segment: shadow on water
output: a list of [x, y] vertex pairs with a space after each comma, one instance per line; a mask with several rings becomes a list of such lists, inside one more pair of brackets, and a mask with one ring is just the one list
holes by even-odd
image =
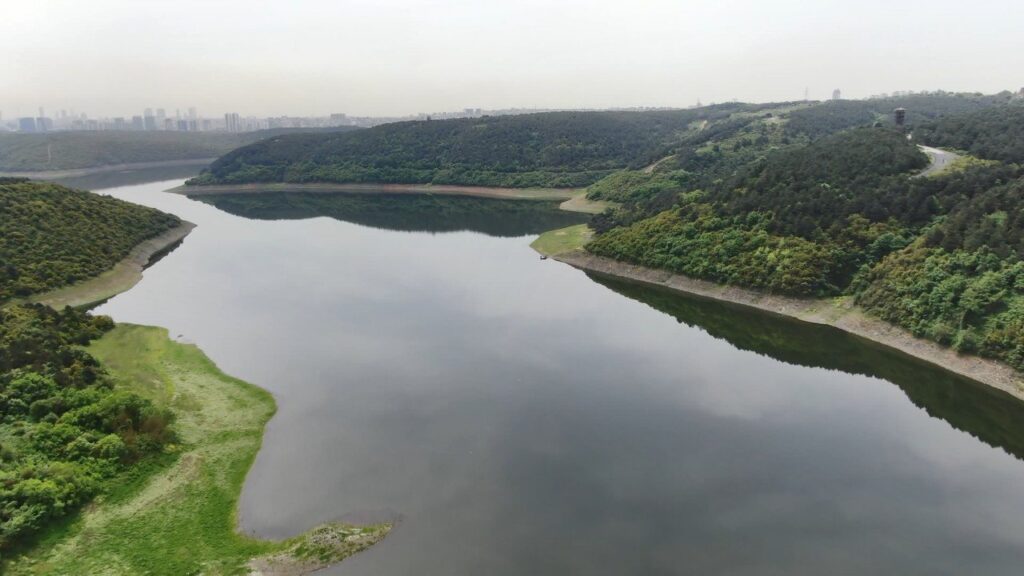
[[191, 198], [210, 204], [227, 213], [252, 219], [267, 220], [287, 220], [328, 217], [369, 227], [399, 231], [422, 232], [445, 232], [472, 231], [500, 237], [511, 237], [535, 234], [588, 221], [589, 215], [558, 210], [558, 202], [495, 199], [460, 196], [399, 194], [297, 193], [225, 194], [195, 196]]
[[933, 417], [942, 419], [959, 429], [1024, 461], [1024, 403], [1000, 391], [952, 373], [934, 365], [919, 361], [903, 353], [831, 327], [811, 324], [742, 307], [603, 276], [587, 273], [591, 279], [613, 291], [671, 316], [681, 323], [698, 328], [743, 350], [752, 351], [788, 363], [801, 366], [830, 369], [884, 379], [900, 387], [910, 400]]

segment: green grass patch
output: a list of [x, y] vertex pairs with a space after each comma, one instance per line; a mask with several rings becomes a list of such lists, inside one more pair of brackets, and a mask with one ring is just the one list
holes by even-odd
[[934, 176], [956, 173], [961, 173], [974, 168], [997, 165], [998, 161], [983, 159], [963, 153], [960, 157], [956, 158], [946, 169]]
[[359, 527], [336, 524], [322, 526], [294, 539], [278, 542], [258, 540], [236, 532], [237, 506], [244, 479], [261, 444], [264, 426], [277, 409], [273, 397], [262, 389], [224, 374], [197, 347], [170, 341], [165, 329], [121, 324], [88, 348], [112, 375], [117, 385], [172, 409], [181, 444], [168, 449], [167, 454], [140, 468], [135, 476], [121, 481], [75, 519], [46, 533], [34, 549], [3, 567], [11, 575], [63, 574], [168, 574], [244, 574], [256, 566], [265, 573], [304, 574], [338, 561], [381, 540], [391, 527], [386, 525]]
[[544, 256], [553, 256], [582, 248], [593, 236], [593, 232], [586, 223], [550, 231], [539, 236], [530, 246]]

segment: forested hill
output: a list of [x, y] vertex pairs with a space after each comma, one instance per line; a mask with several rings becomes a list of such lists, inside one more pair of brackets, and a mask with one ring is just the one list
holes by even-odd
[[400, 122], [347, 134], [282, 136], [233, 151], [218, 160], [192, 184], [221, 184], [259, 182], [348, 182], [425, 183], [525, 187], [583, 187], [615, 170], [647, 166], [671, 151], [681, 140], [702, 130], [706, 126], [740, 114], [752, 114], [771, 108], [775, 105], [728, 104], [688, 110], [635, 112], [559, 112], [436, 121]]
[[102, 273], [126, 256], [138, 244], [180, 224], [180, 220], [172, 215], [112, 198], [49, 183], [0, 177], [0, 303], [13, 297], [22, 297], [67, 285]]
[[992, 108], [968, 114], [950, 116], [925, 124], [914, 130], [914, 136], [923, 142], [933, 146], [951, 148], [965, 151], [980, 158], [1010, 162], [1024, 163], [1024, 101], [1018, 105]]
[[805, 134], [815, 138], [853, 127], [870, 125], [876, 122], [889, 123], [893, 109], [902, 108], [906, 109], [906, 124], [912, 128], [943, 117], [977, 111], [1007, 103], [1013, 95], [1008, 92], [993, 95], [940, 93], [936, 94], [921, 94], [887, 98], [875, 98], [867, 100], [843, 100], [823, 102], [819, 105], [796, 110], [789, 114], [786, 130], [791, 135]]
[[[1024, 371], [1024, 166], [1024, 111], [1019, 100], [969, 97], [958, 103], [943, 97], [913, 114], [918, 124], [900, 131], [875, 120], [870, 127], [839, 129], [834, 115], [809, 111], [843, 102], [796, 110], [786, 119], [761, 118], [706, 146], [676, 155], [650, 172], [621, 171], [590, 187], [589, 196], [620, 201], [622, 206], [596, 217], [592, 224], [599, 236], [586, 247], [595, 254], [719, 282], [798, 296], [850, 296], [867, 311], [940, 343], [998, 358]], [[958, 149], [972, 155], [937, 176], [918, 176], [926, 161], [913, 142], [919, 141]], [[794, 132], [794, 117], [810, 118], [817, 113], [817, 121]]]
[[[299, 131], [298, 129], [279, 129], [234, 134], [210, 132], [180, 132], [90, 131], [56, 132], [38, 134], [0, 133], [0, 172], [29, 172], [91, 168], [120, 164], [213, 158], [239, 147], [262, 139]], [[336, 130], [350, 130], [355, 128], [341, 127]]]
[[[730, 173], [770, 148], [805, 143], [849, 128], [874, 125], [891, 126], [893, 108], [905, 107], [910, 127], [948, 115], [982, 110], [1008, 102], [1010, 94], [987, 96], [938, 93], [859, 101], [759, 104], [730, 103], [683, 110], [620, 112], [559, 112], [436, 121], [401, 122], [345, 134], [286, 135], [262, 141], [225, 154], [190, 184], [223, 184], [265, 182], [422, 183], [522, 187], [584, 187], [621, 170], [636, 170], [673, 155], [673, 165], [694, 178], [706, 177], [710, 181]], [[745, 149], [730, 157], [727, 165], [712, 158], [724, 146]]]

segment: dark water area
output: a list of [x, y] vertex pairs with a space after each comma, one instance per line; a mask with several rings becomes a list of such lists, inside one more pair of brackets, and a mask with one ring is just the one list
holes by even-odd
[[625, 296], [644, 303], [677, 319], [680, 323], [705, 330], [712, 336], [725, 340], [739, 349], [765, 355], [787, 363], [814, 368], [823, 368], [884, 379], [898, 386], [915, 405], [986, 442], [1024, 460], [1024, 403], [993, 387], [969, 380], [935, 365], [912, 358], [903, 353], [831, 327], [815, 325], [784, 317], [753, 311], [747, 307], [695, 297], [682, 297], [665, 289], [639, 285], [632, 282], [601, 275], [588, 274], [591, 279]]
[[290, 537], [324, 521], [401, 517], [396, 530], [383, 543], [324, 572], [342, 575], [787, 574], [1017, 574], [1024, 563], [1024, 407], [1012, 398], [842, 332], [596, 276], [539, 257], [528, 247], [536, 228], [499, 222], [450, 225], [415, 220], [414, 210], [305, 198], [202, 202], [162, 192], [177, 180], [100, 191], [177, 214], [199, 225], [178, 249], [147, 270], [141, 283], [97, 309], [121, 321], [166, 326], [174, 336], [198, 344], [223, 370], [272, 391], [280, 404], [242, 494], [240, 520], [243, 531], [270, 538]]
[[511, 200], [438, 195], [321, 193], [261, 193], [244, 194], [202, 195], [195, 198], [231, 214], [259, 220], [303, 219], [318, 217], [327, 217], [360, 225], [389, 230], [417, 232], [442, 232], [471, 231], [499, 237], [510, 237], [535, 234], [588, 221], [589, 215], [557, 210], [559, 202]]

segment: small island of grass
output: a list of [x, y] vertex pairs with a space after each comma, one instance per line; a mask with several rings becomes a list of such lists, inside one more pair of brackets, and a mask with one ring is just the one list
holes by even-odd
[[532, 248], [543, 256], [554, 256], [582, 248], [593, 237], [593, 232], [586, 223], [549, 231], [542, 234], [531, 244]]

